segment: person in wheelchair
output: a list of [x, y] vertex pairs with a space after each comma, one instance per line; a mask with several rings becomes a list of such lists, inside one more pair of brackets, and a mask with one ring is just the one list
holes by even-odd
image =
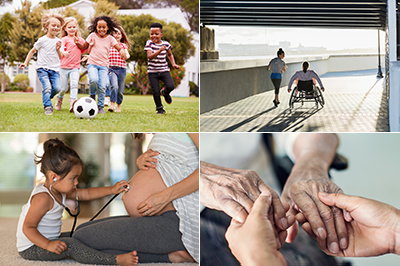
[[290, 94], [292, 85], [295, 81], [297, 83], [297, 87], [299, 91], [306, 91], [306, 95], [311, 95], [312, 98], [313, 96], [312, 94], [313, 90], [313, 86], [311, 85], [315, 85], [318, 83], [321, 88], [322, 92], [325, 90], [321, 80], [320, 79], [316, 72], [312, 70], [308, 70], [309, 66], [309, 64], [306, 60], [302, 65], [303, 70], [299, 71], [296, 72], [291, 78], [288, 85], [288, 91]]

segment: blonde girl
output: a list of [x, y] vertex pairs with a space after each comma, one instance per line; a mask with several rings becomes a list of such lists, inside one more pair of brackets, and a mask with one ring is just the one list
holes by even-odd
[[42, 100], [45, 112], [45, 115], [53, 115], [53, 108], [51, 100], [61, 89], [60, 82], [60, 60], [62, 55], [60, 50], [61, 46], [61, 40], [56, 37], [64, 23], [64, 17], [57, 13], [49, 12], [42, 15], [42, 30], [47, 33], [36, 41], [33, 47], [29, 52], [24, 62], [20, 67], [22, 69], [28, 66], [30, 60], [36, 51], [38, 51], [36, 66], [37, 75], [42, 85]]
[[62, 56], [60, 64], [61, 68], [60, 70], [61, 90], [57, 97], [57, 101], [55, 107], [56, 110], [61, 110], [63, 99], [65, 94], [68, 89], [68, 77], [70, 80], [70, 107], [69, 111], [73, 113], [73, 108], [74, 104], [77, 100], [78, 90], [78, 86], [80, 71], [81, 54], [86, 51], [79, 49], [74, 40], [75, 36], [82, 45], [85, 41], [81, 36], [76, 18], [72, 17], [68, 17], [65, 19], [65, 23], [61, 30], [61, 40], [63, 45], [63, 49]]
[[70, 257], [79, 262], [93, 264], [101, 264], [136, 265], [138, 261], [137, 252], [135, 251], [120, 255], [109, 254], [92, 249], [73, 238], [67, 237], [65, 233], [61, 234], [62, 216], [66, 199], [75, 199], [77, 193], [79, 200], [91, 200], [122, 192], [128, 184], [126, 180], [117, 183], [111, 187], [104, 187], [84, 189], [76, 189], [78, 182], [78, 178], [82, 171], [83, 163], [78, 154], [71, 148], [67, 146], [61, 141], [57, 139], [49, 139], [44, 144], [44, 152], [43, 156], [36, 156], [35, 163], [40, 165], [40, 171], [45, 175], [46, 179], [45, 183], [37, 185], [34, 189], [27, 204], [22, 207], [22, 212], [19, 219], [17, 231], [17, 246], [20, 256], [28, 260], [55, 261]]

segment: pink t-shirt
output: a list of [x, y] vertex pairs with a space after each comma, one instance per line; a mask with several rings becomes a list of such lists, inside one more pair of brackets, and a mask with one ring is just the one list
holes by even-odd
[[[69, 56], [68, 58], [67, 58], [63, 56], [60, 61], [60, 67], [64, 69], [69, 69], [80, 68], [81, 56], [81, 54], [85, 52], [86, 50], [83, 51], [78, 48], [73, 39], [67, 36], [66, 36], [61, 39], [64, 47], [64, 51], [70, 51]], [[79, 42], [84, 45], [85, 41], [83, 38], [79, 37]]]
[[101, 38], [94, 32], [87, 37], [86, 41], [89, 43], [92, 38], [94, 39], [94, 44], [91, 50], [90, 55], [88, 60], [88, 64], [93, 64], [99, 66], [109, 66], [109, 52], [110, 48], [115, 46], [118, 43], [115, 38], [108, 34], [105, 38]]

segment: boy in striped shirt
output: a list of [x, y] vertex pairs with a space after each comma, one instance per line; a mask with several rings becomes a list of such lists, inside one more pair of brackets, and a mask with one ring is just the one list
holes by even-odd
[[[171, 63], [172, 67], [179, 69], [180, 67], [175, 62], [174, 57], [171, 51], [172, 46], [169, 42], [161, 40], [162, 35], [162, 24], [158, 23], [152, 23], [150, 26], [150, 40], [147, 41], [144, 49], [147, 53], [148, 61], [148, 66], [147, 70], [150, 84], [153, 92], [153, 98], [156, 105], [157, 114], [163, 115], [165, 112], [164, 108], [162, 104], [160, 95], [163, 94], [166, 104], [171, 104], [172, 100], [170, 93], [174, 88], [174, 83], [172, 78], [169, 72], [170, 70], [167, 62], [166, 57], [168, 57]], [[165, 89], [160, 91], [159, 82], [160, 81], [164, 82]]]

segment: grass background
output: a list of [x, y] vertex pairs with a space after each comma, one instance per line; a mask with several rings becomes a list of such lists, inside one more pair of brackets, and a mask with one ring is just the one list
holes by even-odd
[[[0, 131], [13, 132], [199, 132], [199, 98], [191, 97], [187, 98], [173, 97], [173, 101], [171, 105], [165, 104], [162, 97], [163, 104], [166, 111], [165, 115], [157, 115], [154, 102], [152, 96], [138, 96], [126, 95], [121, 106], [122, 113], [116, 113], [98, 114], [93, 120], [81, 119], [77, 119], [74, 114], [69, 112], [69, 103], [70, 95], [66, 93], [61, 111], [54, 111], [52, 116], [45, 115], [42, 102], [42, 97], [41, 93], [4, 93], [0, 95]], [[79, 94], [78, 98], [90, 96], [83, 94]], [[55, 106], [55, 97], [52, 102]]]

